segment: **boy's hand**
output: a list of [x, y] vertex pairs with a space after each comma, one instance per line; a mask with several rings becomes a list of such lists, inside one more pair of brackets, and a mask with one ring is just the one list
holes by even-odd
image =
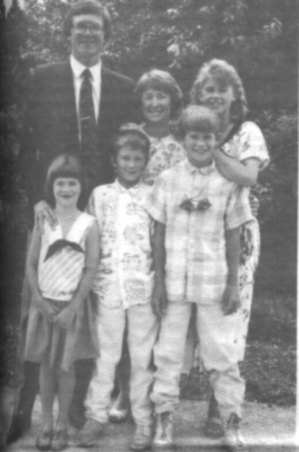
[[68, 302], [68, 304], [65, 308], [60, 311], [60, 313], [55, 316], [53, 322], [57, 324], [62, 328], [68, 329], [71, 325], [74, 319], [76, 313], [76, 309], [71, 305]]
[[45, 201], [41, 201], [34, 205], [34, 221], [37, 227], [43, 234], [44, 230], [44, 221], [47, 221], [51, 228], [51, 229], [55, 229], [54, 228], [57, 223], [57, 219], [53, 211], [49, 205]]
[[167, 302], [167, 300], [166, 291], [164, 282], [157, 282], [156, 280], [155, 284], [152, 297], [152, 307], [154, 314], [160, 317], [161, 317], [166, 314], [168, 300]]
[[222, 301], [222, 310], [225, 316], [226, 315], [230, 315], [235, 313], [240, 308], [240, 304], [239, 289], [237, 284], [233, 285], [229, 284], [227, 284], [226, 289], [225, 289]]

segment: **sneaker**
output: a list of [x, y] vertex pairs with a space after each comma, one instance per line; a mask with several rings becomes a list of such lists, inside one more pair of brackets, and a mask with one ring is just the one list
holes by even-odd
[[234, 413], [232, 413], [229, 418], [225, 429], [225, 435], [224, 437], [225, 445], [230, 452], [244, 452], [244, 442], [241, 436], [240, 431], [240, 418]]
[[96, 445], [97, 441], [102, 434], [104, 429], [104, 424], [103, 424], [99, 422], [94, 419], [88, 419], [84, 427], [79, 433], [76, 441], [78, 446], [85, 447], [91, 447], [95, 445]]
[[133, 440], [129, 448], [134, 451], [143, 451], [151, 448], [152, 442], [152, 428], [151, 426], [143, 425], [137, 425]]
[[156, 430], [155, 436], [153, 442], [153, 446], [161, 448], [167, 448], [173, 445], [173, 412], [165, 412], [157, 415]]

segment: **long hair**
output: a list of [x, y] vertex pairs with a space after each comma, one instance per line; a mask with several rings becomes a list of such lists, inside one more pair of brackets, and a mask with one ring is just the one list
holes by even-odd
[[220, 84], [224, 86], [232, 85], [236, 98], [236, 100], [232, 103], [230, 115], [233, 122], [244, 121], [248, 112], [248, 108], [246, 96], [243, 84], [239, 75], [235, 68], [224, 60], [218, 59], [212, 59], [204, 64], [200, 69], [190, 91], [190, 100], [191, 104], [200, 104], [199, 96], [201, 89], [208, 78], [213, 78]]

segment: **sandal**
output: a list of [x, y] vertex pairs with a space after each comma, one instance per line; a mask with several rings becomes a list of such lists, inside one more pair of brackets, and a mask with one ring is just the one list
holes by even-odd
[[37, 438], [36, 442], [36, 446], [39, 450], [44, 451], [46, 451], [50, 449], [52, 444], [53, 432], [53, 430], [45, 430], [41, 432]]
[[64, 430], [56, 430], [54, 433], [52, 441], [52, 450], [60, 451], [61, 450], [67, 447], [68, 443], [68, 436], [67, 429], [62, 429]]

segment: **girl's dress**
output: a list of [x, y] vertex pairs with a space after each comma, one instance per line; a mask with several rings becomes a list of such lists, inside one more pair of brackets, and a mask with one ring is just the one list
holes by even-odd
[[[156, 138], [148, 135], [150, 142], [150, 154], [149, 161], [144, 173], [143, 177], [143, 181], [148, 185], [153, 185], [156, 179], [161, 172], [170, 168], [184, 159], [186, 155], [185, 151], [179, 142], [175, 138], [172, 134], [168, 134], [170, 135], [160, 138]], [[140, 126], [145, 134], [144, 126]]]
[[[96, 220], [86, 213], [81, 213], [74, 223], [64, 239], [61, 226], [59, 222], [53, 231], [46, 222], [41, 241], [41, 247], [38, 268], [38, 285], [43, 297], [59, 311], [65, 308], [72, 298], [82, 276], [85, 263], [86, 239], [90, 229]], [[25, 360], [35, 362], [41, 362], [45, 354], [49, 354], [50, 366], [60, 365], [63, 370], [68, 371], [73, 362], [78, 359], [94, 358], [98, 356], [97, 330], [95, 321], [96, 305], [89, 295], [80, 306], [69, 329], [62, 328], [57, 324], [49, 321], [32, 302], [30, 307], [25, 346]]]
[[[260, 232], [258, 222], [256, 218], [255, 218], [241, 227], [241, 257], [239, 269], [239, 288], [241, 307], [237, 314], [240, 315], [239, 332], [239, 359], [241, 362], [244, 358], [252, 302], [254, 282], [254, 274], [258, 264], [260, 249]], [[269, 161], [269, 156], [264, 138], [262, 132], [254, 122], [246, 121], [242, 123], [222, 146], [222, 151], [241, 162], [249, 158], [256, 158], [259, 162], [259, 170], [265, 169]], [[188, 334], [183, 372], [188, 373], [192, 367], [200, 367], [200, 347], [195, 345], [197, 341], [195, 337], [195, 328], [190, 327]], [[249, 203], [250, 188], [241, 188], [246, 193], [247, 191], [247, 198]]]

